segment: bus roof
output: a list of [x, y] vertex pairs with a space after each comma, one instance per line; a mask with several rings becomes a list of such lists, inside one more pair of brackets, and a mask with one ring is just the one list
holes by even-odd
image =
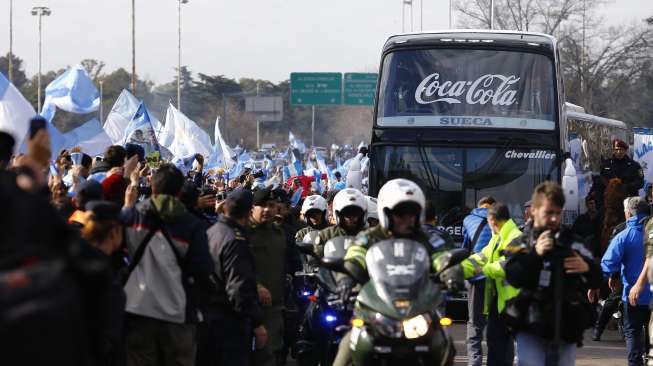
[[617, 120], [601, 117], [585, 113], [574, 111], [568, 109], [566, 113], [568, 118], [589, 122], [595, 124], [602, 125], [624, 129], [628, 129], [628, 126], [624, 122]]
[[553, 36], [542, 33], [504, 30], [455, 29], [457, 30], [439, 30], [400, 34], [394, 35], [389, 37], [386, 42], [383, 49], [384, 52], [395, 47], [399, 47], [407, 45], [437, 45], [454, 44], [459, 45], [470, 44], [474, 44], [506, 46], [513, 46], [530, 47], [545, 46], [546, 48], [553, 49], [557, 41]]

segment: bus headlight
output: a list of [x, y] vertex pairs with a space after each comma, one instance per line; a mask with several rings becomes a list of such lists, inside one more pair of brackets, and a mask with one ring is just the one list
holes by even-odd
[[428, 314], [423, 314], [407, 320], [403, 321], [403, 328], [405, 336], [409, 339], [413, 339], [421, 337], [427, 334], [430, 324], [430, 318]]

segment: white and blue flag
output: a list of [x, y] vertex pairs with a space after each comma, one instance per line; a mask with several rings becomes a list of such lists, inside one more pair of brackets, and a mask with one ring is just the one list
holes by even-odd
[[45, 90], [45, 98], [41, 114], [47, 121], [52, 121], [57, 108], [71, 113], [82, 114], [92, 113], [99, 109], [100, 99], [99, 92], [85, 70], [81, 65], [76, 65], [67, 70], [48, 85]]
[[36, 115], [34, 108], [24, 97], [16, 87], [8, 81], [2, 73], [0, 73], [0, 130], [11, 134], [15, 140], [14, 151], [17, 151], [19, 146], [21, 146], [29, 130], [29, 120]]
[[145, 151], [145, 156], [151, 156], [158, 152], [159, 156], [161, 150], [157, 141], [155, 132], [151, 122], [151, 118], [148, 110], [143, 102], [141, 102], [136, 113], [133, 116], [125, 131], [125, 138], [122, 143], [123, 145], [129, 143], [142, 146]]
[[67, 150], [76, 147], [80, 147], [83, 152], [91, 156], [100, 155], [105, 152], [106, 148], [112, 145], [112, 141], [99, 122], [95, 117], [93, 119], [76, 128], [75, 129], [64, 134], [65, 141]]

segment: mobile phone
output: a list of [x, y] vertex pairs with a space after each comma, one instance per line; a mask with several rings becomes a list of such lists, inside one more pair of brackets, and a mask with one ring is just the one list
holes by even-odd
[[225, 200], [225, 192], [218, 192], [216, 195], [216, 200], [221, 201]]
[[30, 121], [29, 133], [30, 139], [34, 138], [34, 137], [39, 130], [47, 128], [46, 127], [46, 120], [42, 117], [38, 116], [33, 118]]
[[81, 153], [77, 153], [71, 153], [70, 156], [72, 163], [74, 166], [79, 165], [81, 165], [83, 154]]

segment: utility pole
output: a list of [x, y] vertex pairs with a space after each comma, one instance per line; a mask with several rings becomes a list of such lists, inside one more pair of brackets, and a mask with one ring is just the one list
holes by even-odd
[[490, 29], [494, 29], [494, 0], [490, 0]]
[[9, 82], [13, 84], [13, 0], [9, 0], [9, 47], [8, 70], [8, 74]]
[[136, 54], [135, 31], [135, 0], [131, 0], [132, 6], [132, 23], [131, 21], [132, 29], [132, 63], [131, 84], [131, 88], [132, 94], [136, 95]]
[[39, 35], [38, 48], [38, 68], [37, 83], [38, 87], [37, 94], [38, 101], [37, 102], [37, 113], [41, 114], [41, 92], [42, 88], [41, 84], [42, 66], [42, 17], [51, 15], [51, 10], [47, 7], [39, 6], [32, 8], [31, 13], [34, 16], [38, 16], [38, 31]]
[[100, 99], [99, 110], [100, 124], [103, 125], [103, 80], [101, 80], [99, 81], [100, 89]]
[[452, 29], [453, 23], [453, 11], [452, 6], [453, 0], [449, 0], [449, 29]]
[[182, 33], [181, 22], [181, 5], [188, 3], [188, 0], [178, 0], [178, 66], [177, 95], [177, 108], [181, 113], [181, 37]]

